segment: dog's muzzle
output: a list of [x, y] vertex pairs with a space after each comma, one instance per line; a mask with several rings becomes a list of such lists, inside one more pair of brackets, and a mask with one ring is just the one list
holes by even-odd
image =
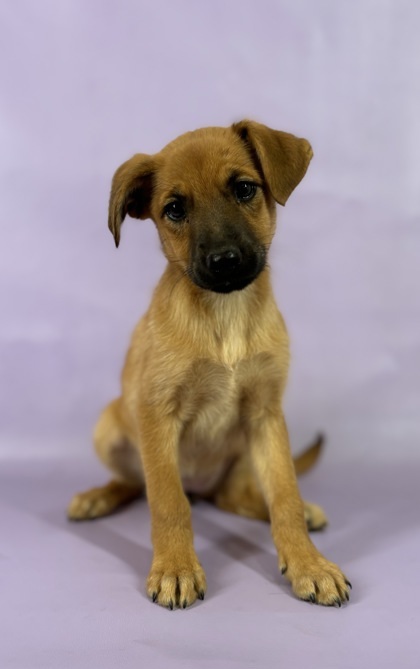
[[242, 249], [234, 245], [211, 248], [205, 253], [201, 252], [197, 261], [192, 263], [191, 279], [199, 287], [219, 293], [228, 293], [243, 289], [255, 280], [265, 266], [266, 256], [264, 249]]

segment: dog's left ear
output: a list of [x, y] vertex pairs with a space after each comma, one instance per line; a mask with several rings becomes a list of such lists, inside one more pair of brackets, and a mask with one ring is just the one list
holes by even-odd
[[234, 130], [246, 144], [248, 148], [253, 154], [261, 170], [273, 197], [279, 204], [284, 205], [293, 191], [305, 175], [313, 153], [310, 143], [305, 139], [298, 138], [291, 134], [280, 131], [273, 130], [264, 125], [251, 121], [245, 120], [231, 126]]
[[126, 215], [136, 218], [145, 219], [150, 217], [150, 205], [153, 187], [153, 181], [155, 169], [155, 163], [153, 157], [145, 154], [137, 154], [121, 165], [115, 173], [112, 182], [109, 206], [108, 226], [114, 237], [117, 248], [120, 240], [120, 229]]

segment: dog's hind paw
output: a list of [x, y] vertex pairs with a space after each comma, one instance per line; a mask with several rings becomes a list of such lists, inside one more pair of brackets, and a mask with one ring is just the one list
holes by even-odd
[[305, 521], [309, 532], [310, 531], [318, 531], [324, 529], [328, 523], [328, 520], [323, 509], [319, 505], [304, 501], [304, 511]]
[[137, 498], [142, 494], [142, 486], [132, 485], [117, 481], [112, 481], [105, 486], [98, 488], [94, 488], [83, 493], [75, 495], [71, 501], [67, 510], [67, 515], [70, 520], [90, 520], [108, 515]]

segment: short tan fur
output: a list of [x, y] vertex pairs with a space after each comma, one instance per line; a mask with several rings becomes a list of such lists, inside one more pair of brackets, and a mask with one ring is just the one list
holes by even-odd
[[[114, 474], [110, 484], [74, 496], [68, 510], [69, 519], [80, 520], [104, 516], [146, 491], [151, 514], [153, 558], [146, 591], [153, 601], [170, 608], [188, 606], [206, 593], [206, 578], [194, 548], [190, 506], [186, 492], [205, 497], [221, 509], [270, 522], [280, 570], [289, 579], [298, 598], [326, 605], [340, 605], [349, 598], [349, 583], [338, 567], [321, 556], [309, 538], [308, 529], [320, 529], [327, 521], [319, 506], [301, 501], [281, 403], [289, 368], [289, 342], [285, 326], [273, 295], [267, 258], [276, 223], [276, 203], [284, 204], [305, 173], [313, 153], [307, 141], [251, 121], [243, 121], [227, 128], [204, 128], [181, 136], [155, 155], [137, 154], [121, 166], [113, 178], [109, 207], [109, 226], [118, 247], [124, 216], [154, 220], [168, 264], [154, 292], [150, 307], [135, 329], [122, 374], [122, 395], [105, 408], [94, 431], [94, 444], [99, 458]], [[318, 456], [320, 442], [295, 462], [297, 471], [307, 469]]]

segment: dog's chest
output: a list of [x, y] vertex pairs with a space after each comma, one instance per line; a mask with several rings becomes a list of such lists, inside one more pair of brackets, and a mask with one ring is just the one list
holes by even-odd
[[214, 441], [216, 437], [230, 427], [238, 418], [241, 390], [241, 383], [238, 377], [238, 366], [230, 366], [218, 363], [205, 359], [195, 360], [190, 369], [182, 393], [180, 410], [185, 427], [184, 433], [201, 440]]
[[179, 450], [181, 473], [188, 489], [198, 492], [209, 486], [220, 477], [234, 456], [238, 454], [246, 446], [245, 427], [253, 412], [260, 411], [268, 403], [277, 383], [278, 371], [275, 359], [267, 354], [260, 354], [228, 365], [206, 359], [198, 360], [193, 363], [189, 372], [187, 382], [180, 399], [180, 413], [183, 419], [184, 427]]

